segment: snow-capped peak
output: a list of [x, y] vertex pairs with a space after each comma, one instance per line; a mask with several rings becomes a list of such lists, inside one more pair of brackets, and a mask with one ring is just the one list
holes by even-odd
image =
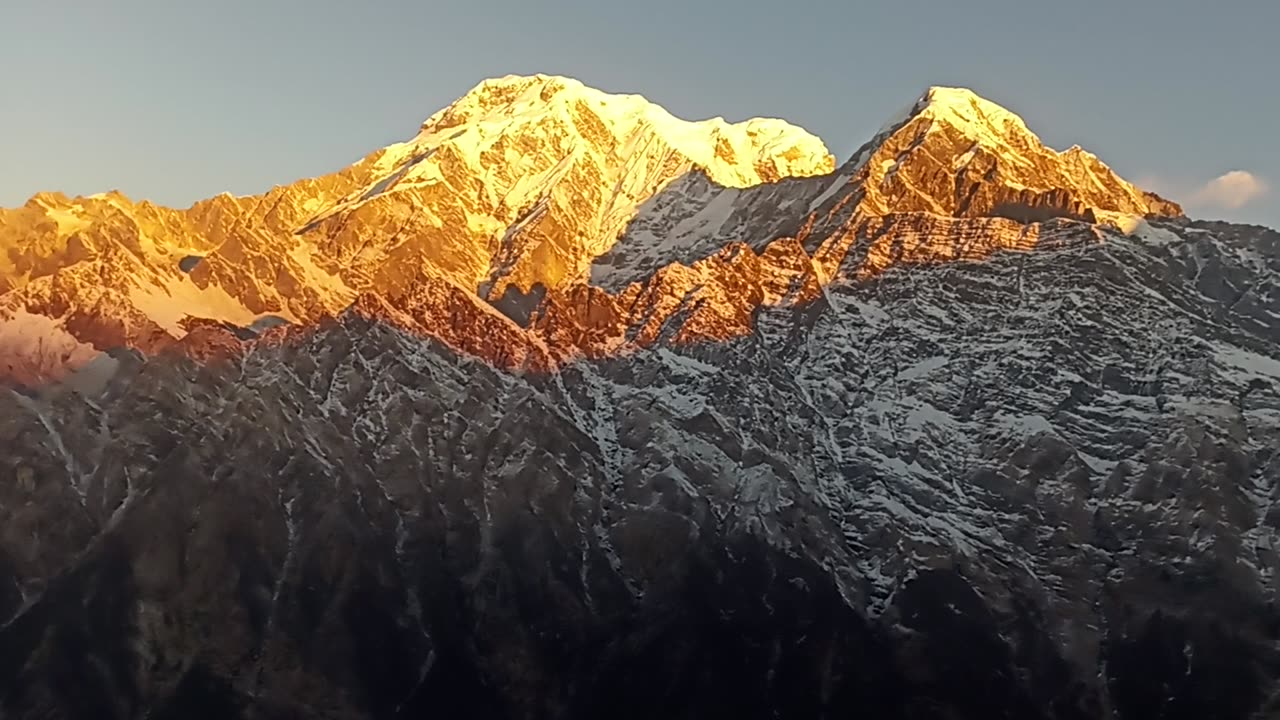
[[916, 114], [925, 116], [941, 122], [947, 122], [958, 129], [987, 134], [1017, 132], [1032, 134], [1020, 116], [966, 88], [935, 86], [929, 88], [918, 101]]
[[[643, 131], [651, 131], [722, 185], [741, 187], [793, 175], [804, 176], [829, 172], [834, 168], [834, 159], [818, 137], [779, 118], [756, 118], [733, 124], [720, 117], [691, 122], [677, 117], [640, 94], [613, 94], [592, 88], [573, 78], [541, 74], [530, 76], [510, 75], [481, 82], [456, 102], [427, 119], [411, 145], [434, 144], [444, 137], [461, 142], [470, 134], [477, 143], [494, 134], [537, 133], [540, 125], [556, 123], [551, 118], [576, 124], [593, 123], [585, 114], [593, 115], [611, 137], [624, 139]], [[762, 165], [750, 161], [756, 155], [769, 155], [771, 161]], [[597, 137], [587, 141], [608, 141], [608, 137]]]
[[[609, 248], [634, 216], [637, 208], [673, 180], [701, 172], [721, 186], [746, 187], [785, 178], [825, 174], [834, 170], [834, 160], [819, 138], [782, 120], [763, 118], [732, 124], [720, 117], [696, 122], [680, 119], [638, 94], [607, 94], [570, 78], [537, 75], [505, 77], [482, 82], [453, 104], [428, 118], [414, 139], [382, 149], [352, 169], [359, 181], [344, 196], [312, 216], [305, 230], [336, 231], [350, 214], [402, 217], [431, 243], [419, 247], [432, 263], [447, 267], [463, 285], [498, 290], [507, 283], [557, 285], [578, 279], [592, 260]], [[370, 273], [383, 266], [381, 255], [374, 249], [351, 261], [371, 260]]]
[[1142, 215], [1181, 215], [1180, 207], [1123, 180], [1094, 155], [1076, 146], [1060, 152], [1045, 145], [1019, 115], [965, 88], [937, 86], [928, 88], [907, 110], [886, 124], [843, 170], [843, 176], [865, 175], [869, 208], [878, 213], [918, 209], [946, 215], [998, 214], [1013, 205], [1037, 207], [1031, 215], [1057, 214], [1086, 219], [1090, 210]]
[[[1035, 137], [1018, 115], [966, 88], [938, 86], [932, 86], [912, 102], [890, 117], [880, 128], [875, 135], [871, 145], [875, 145], [877, 140], [891, 135], [920, 118], [932, 123], [942, 123], [973, 137], [977, 140], [996, 138], [1011, 132], [1022, 133]], [[869, 146], [863, 148], [862, 161], [874, 148]]]

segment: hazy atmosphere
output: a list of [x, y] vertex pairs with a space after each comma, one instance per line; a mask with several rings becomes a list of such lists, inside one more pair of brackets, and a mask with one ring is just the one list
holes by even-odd
[[8, 72], [0, 124], [0, 720], [420, 720], [832, 720], [1111, 720], [1280, 718], [1280, 110], [1277, 2], [681, 2], [228, 0], [1, 0], [0, 61]]
[[225, 190], [242, 195], [339, 168], [374, 149], [412, 135], [420, 121], [486, 77], [541, 72], [573, 76], [606, 91], [640, 93], [684, 118], [779, 116], [817, 133], [841, 159], [866, 140], [882, 122], [931, 84], [967, 86], [1021, 114], [1049, 145], [1062, 149], [1076, 142], [1098, 154], [1122, 175], [1181, 201], [1192, 215], [1280, 226], [1275, 187], [1280, 183], [1280, 146], [1273, 139], [1280, 98], [1274, 42], [1280, 6], [1248, 0], [1208, 4], [1189, 0], [1036, 4], [1007, 1], [855, 3], [828, 1], [714, 3], [655, 0], [645, 3], [467, 1], [348, 3], [329, 0], [197, 3], [139, 0], [112, 2], [17, 0], [7, 3], [0, 35], [0, 61], [10, 72], [0, 116], [0, 206], [16, 206], [41, 189], [86, 194], [113, 189], [178, 207]]

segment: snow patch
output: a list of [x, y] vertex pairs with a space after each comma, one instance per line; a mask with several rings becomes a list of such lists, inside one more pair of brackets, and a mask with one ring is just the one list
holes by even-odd
[[1167, 246], [1186, 242], [1174, 232], [1153, 226], [1145, 220], [1140, 220], [1132, 230], [1126, 234], [1148, 245], [1155, 246]]
[[1280, 359], [1268, 357], [1235, 347], [1219, 345], [1215, 350], [1215, 357], [1219, 362], [1234, 368], [1249, 379], [1265, 379], [1280, 382]]
[[155, 284], [139, 284], [129, 289], [128, 296], [131, 303], [149, 318], [175, 337], [182, 338], [186, 333], [180, 322], [189, 316], [213, 319], [244, 327], [249, 326], [265, 316], [280, 315], [291, 321], [296, 321], [296, 317], [285, 311], [277, 313], [253, 313], [244, 304], [216, 284], [202, 289], [186, 278], [166, 278]]

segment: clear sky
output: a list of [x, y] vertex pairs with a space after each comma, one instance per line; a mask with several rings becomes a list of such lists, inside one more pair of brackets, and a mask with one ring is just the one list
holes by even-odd
[[19, 205], [39, 189], [86, 194], [112, 189], [179, 207], [224, 190], [243, 195], [340, 168], [379, 147], [412, 136], [420, 122], [488, 76], [542, 72], [573, 76], [604, 90], [638, 92], [686, 118], [779, 116], [820, 135], [841, 160], [930, 84], [967, 86], [1019, 113], [1052, 146], [1078, 144], [1094, 151], [1123, 175], [1183, 201], [1194, 215], [1280, 226], [1280, 3], [1269, 0], [964, 0], [713, 0], [4, 0], [0, 21], [0, 206]]

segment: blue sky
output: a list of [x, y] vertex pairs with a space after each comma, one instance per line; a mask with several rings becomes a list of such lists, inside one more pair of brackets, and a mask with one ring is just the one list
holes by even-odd
[[490, 75], [543, 72], [573, 76], [604, 90], [638, 92], [685, 118], [782, 116], [821, 136], [842, 160], [929, 84], [965, 85], [1019, 113], [1049, 144], [1061, 148], [1077, 143], [1097, 153], [1121, 174], [1182, 200], [1194, 215], [1280, 226], [1280, 51], [1275, 46], [1280, 3], [1248, 0], [969, 1], [729, 0], [524, 0], [219, 0], [6, 0], [0, 31], [0, 63], [5, 77], [0, 113], [0, 207], [20, 204], [39, 189], [85, 194], [111, 189], [179, 207], [224, 190], [242, 195], [340, 168], [378, 147], [411, 136], [423, 119]]

